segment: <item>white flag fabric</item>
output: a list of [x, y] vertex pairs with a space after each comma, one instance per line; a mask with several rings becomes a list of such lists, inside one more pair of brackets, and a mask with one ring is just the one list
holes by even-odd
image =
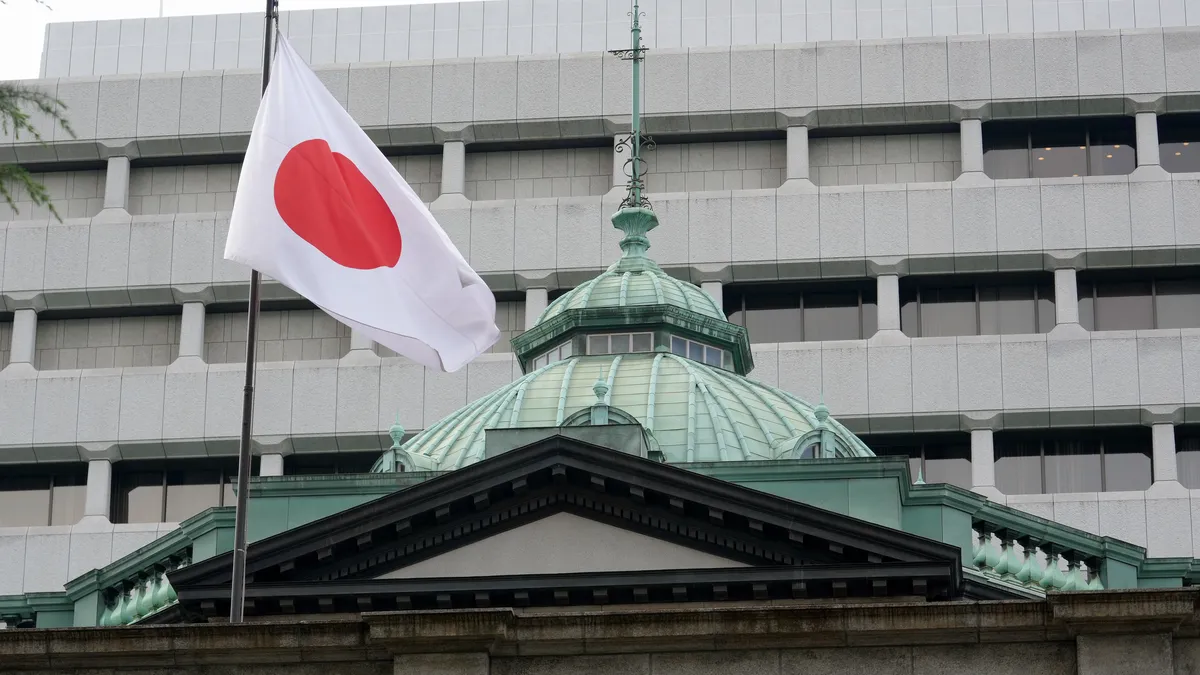
[[456, 371], [493, 345], [500, 337], [495, 321], [496, 304], [491, 291], [461, 255], [418, 196], [280, 34], [268, 88], [259, 106], [239, 179], [224, 256], [268, 275], [303, 296], [339, 321], [420, 364], [446, 372]]

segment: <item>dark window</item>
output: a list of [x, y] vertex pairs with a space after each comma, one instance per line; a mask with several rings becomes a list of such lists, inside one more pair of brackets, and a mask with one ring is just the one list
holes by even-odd
[[1200, 172], [1200, 115], [1192, 114], [1159, 116], [1157, 121], [1159, 133], [1160, 164], [1167, 172]]
[[866, 339], [876, 332], [875, 284], [872, 280], [842, 283], [734, 285], [726, 287], [725, 306], [730, 321], [746, 328], [751, 342], [760, 343]]
[[1181, 268], [1172, 270], [1140, 271], [1136, 273], [1124, 272], [1104, 272], [1081, 275], [1078, 285], [1080, 323], [1087, 330], [1095, 331], [1188, 328], [1200, 327], [1200, 269]]
[[1052, 280], [1030, 279], [996, 283], [950, 278], [927, 278], [909, 277], [901, 280], [900, 290], [902, 330], [911, 337], [925, 337], [1009, 334], [1029, 334], [1049, 332], [1055, 324]]
[[986, 174], [994, 179], [1068, 177], [1074, 176], [1125, 175], [1136, 169], [1135, 125], [1133, 117], [1087, 119], [989, 122], [983, 125], [984, 163]]
[[0, 527], [14, 527], [76, 524], [83, 515], [86, 486], [87, 464], [64, 464], [50, 468], [44, 466], [6, 466], [0, 469]]
[[324, 475], [357, 474], [369, 473], [381, 453], [373, 451], [361, 452], [295, 454], [285, 457], [284, 475]]
[[1176, 427], [1176, 451], [1178, 474], [1178, 479], [1185, 487], [1193, 489], [1200, 488], [1200, 425]]
[[[116, 523], [131, 523], [180, 522], [209, 508], [234, 505], [234, 493], [233, 486], [237, 479], [237, 458], [219, 458], [120, 462], [114, 465], [114, 502], [112, 512]], [[252, 473], [257, 473], [258, 458], [254, 458]]]
[[1019, 433], [997, 433], [994, 440], [996, 486], [1004, 494], [1072, 493], [1110, 491], [1142, 491], [1150, 487], [1153, 479], [1150, 429], [1141, 427], [1132, 429], [1073, 430], [1069, 432], [1046, 434]]
[[911, 478], [915, 481], [922, 476], [926, 483], [945, 483], [968, 489], [972, 487], [970, 438], [967, 434], [950, 433], [946, 434], [921, 434], [862, 436], [863, 440], [877, 456], [908, 456]]

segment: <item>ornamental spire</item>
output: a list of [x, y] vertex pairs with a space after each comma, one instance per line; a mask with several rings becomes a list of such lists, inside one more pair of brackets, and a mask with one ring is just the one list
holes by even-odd
[[626, 234], [620, 244], [625, 258], [644, 257], [649, 245], [646, 234], [658, 224], [645, 193], [645, 165], [642, 155], [643, 150], [653, 150], [654, 140], [642, 134], [641, 121], [641, 68], [646, 49], [642, 46], [640, 20], [643, 16], [638, 5], [638, 0], [633, 0], [631, 15], [631, 48], [610, 52], [619, 58], [632, 61], [632, 98], [630, 135], [616, 143], [615, 152], [624, 153], [628, 147], [629, 157], [624, 164], [624, 171], [627, 177], [626, 196], [620, 204], [620, 210], [612, 218], [615, 227]]

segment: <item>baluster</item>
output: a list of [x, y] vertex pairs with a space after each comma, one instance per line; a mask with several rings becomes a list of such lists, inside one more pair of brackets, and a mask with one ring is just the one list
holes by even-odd
[[1062, 589], [1064, 591], [1071, 591], [1086, 590], [1086, 582], [1083, 578], [1079, 565], [1080, 565], [1079, 554], [1074, 551], [1067, 551], [1063, 552], [1068, 564], [1068, 571]]
[[1045, 571], [1042, 578], [1038, 584], [1045, 590], [1060, 589], [1064, 586], [1066, 580], [1061, 571], [1059, 560], [1062, 547], [1051, 543], [1041, 546], [1046, 555], [1047, 563]]
[[1088, 575], [1088, 581], [1087, 588], [1090, 590], [1105, 590], [1101, 578], [1100, 572], [1102, 563], [1101, 559], [1095, 558], [1090, 558], [1086, 560]]
[[1044, 573], [1041, 567], [1038, 557], [1038, 542], [1036, 538], [1029, 536], [1018, 538], [1024, 550], [1024, 563], [1020, 570], [1015, 575], [1017, 580], [1023, 584], [1036, 584], [1042, 577]]
[[972, 565], [977, 569], [982, 570], [986, 564], [986, 548], [984, 544], [987, 537], [982, 525], [976, 525], [973, 529], [973, 550]]

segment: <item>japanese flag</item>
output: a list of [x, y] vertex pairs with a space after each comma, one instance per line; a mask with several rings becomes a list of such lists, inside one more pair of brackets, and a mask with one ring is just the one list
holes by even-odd
[[499, 339], [494, 295], [460, 253], [413, 190], [280, 34], [269, 83], [258, 109], [238, 183], [224, 257], [271, 276], [346, 325], [418, 363], [447, 372], [456, 371], [493, 345]]

